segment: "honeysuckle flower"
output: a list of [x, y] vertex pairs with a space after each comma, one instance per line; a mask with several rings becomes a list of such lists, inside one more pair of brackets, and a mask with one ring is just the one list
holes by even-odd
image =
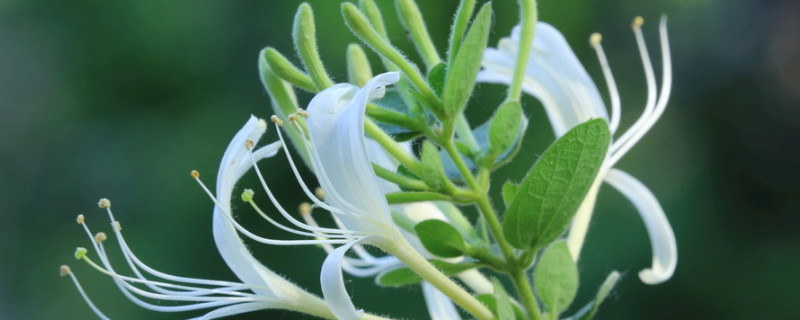
[[[674, 234], [662, 208], [650, 190], [635, 178], [613, 166], [655, 123], [665, 110], [671, 89], [671, 61], [666, 26], [666, 18], [662, 18], [659, 29], [661, 38], [663, 71], [660, 93], [658, 91], [653, 70], [640, 28], [644, 20], [637, 17], [632, 25], [644, 66], [648, 91], [648, 96], [642, 116], [625, 132], [612, 142], [606, 158], [595, 182], [575, 216], [568, 237], [568, 242], [573, 258], [577, 260], [584, 240], [600, 185], [604, 181], [617, 189], [632, 202], [643, 219], [649, 234], [653, 252], [652, 268], [641, 270], [639, 276], [642, 281], [649, 284], [656, 284], [668, 280], [674, 272], [677, 262], [677, 248]], [[610, 92], [611, 112], [610, 118], [597, 88], [561, 34], [549, 24], [539, 22], [537, 26], [534, 41], [522, 86], [523, 91], [538, 98], [543, 104], [556, 136], [559, 137], [578, 124], [594, 118], [602, 118], [608, 120], [610, 129], [613, 135], [619, 126], [620, 110], [620, 99], [611, 71], [601, 46], [599, 34], [592, 34], [591, 43], [596, 51]], [[497, 48], [489, 48], [485, 51], [482, 62], [483, 68], [478, 77], [479, 81], [510, 84], [515, 67], [520, 30], [516, 27], [509, 38], [501, 38]]]
[[[357, 319], [362, 314], [354, 306], [344, 286], [342, 271], [347, 260], [344, 253], [360, 244], [373, 245], [395, 256], [419, 272], [425, 272], [453, 294], [458, 294], [463, 298], [474, 299], [427, 263], [422, 255], [406, 239], [392, 220], [390, 207], [385, 197], [387, 186], [381, 184], [373, 169], [364, 129], [365, 112], [368, 101], [384, 96], [385, 86], [399, 82], [400, 73], [389, 72], [375, 76], [361, 88], [350, 84], [337, 84], [318, 93], [309, 104], [307, 124], [309, 136], [309, 153], [314, 171], [325, 195], [325, 203], [313, 198], [314, 204], [332, 213], [344, 229], [357, 232], [350, 237], [354, 240], [331, 251], [322, 266], [321, 283], [323, 294], [333, 313], [340, 319]], [[489, 312], [484, 307], [469, 311], [484, 314]]]
[[[111, 210], [111, 202], [106, 199], [100, 199], [99, 206], [106, 210], [123, 256], [134, 276], [126, 276], [117, 272], [107, 256], [103, 243], [107, 237], [103, 232], [93, 236], [82, 214], [77, 220], [92, 241], [92, 245], [100, 260], [100, 266], [87, 257], [85, 249], [79, 248], [75, 256], [84, 260], [102, 272], [108, 274], [126, 297], [138, 305], [151, 310], [165, 312], [179, 312], [215, 308], [197, 319], [211, 319], [264, 309], [287, 309], [329, 318], [333, 316], [323, 300], [297, 286], [263, 266], [248, 250], [237, 232], [238, 225], [231, 216], [231, 195], [234, 185], [251, 167], [254, 161], [274, 155], [282, 147], [279, 141], [250, 153], [245, 147], [246, 141], [257, 141], [267, 128], [265, 122], [252, 116], [233, 139], [224, 154], [217, 178], [216, 203], [213, 215], [213, 233], [217, 248], [228, 266], [242, 282], [232, 282], [175, 276], [155, 270], [140, 260], [129, 247], [122, 234], [121, 224], [116, 220]], [[107, 319], [90, 301], [68, 267], [62, 269], [62, 274], [69, 274], [91, 308], [100, 318]], [[175, 301], [181, 304], [165, 305], [149, 302], [150, 299], [160, 301]], [[193, 171], [192, 176], [199, 181], [199, 173]], [[206, 191], [211, 192], [201, 184]]]

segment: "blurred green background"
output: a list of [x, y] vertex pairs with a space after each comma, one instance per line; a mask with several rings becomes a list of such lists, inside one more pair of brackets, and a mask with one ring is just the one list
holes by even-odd
[[[82, 212], [93, 231], [109, 231], [105, 215], [95, 204], [100, 197], [110, 198], [129, 242], [140, 258], [160, 270], [181, 275], [234, 280], [217, 253], [210, 233], [212, 204], [187, 173], [197, 168], [211, 185], [224, 147], [249, 116], [270, 117], [269, 99], [259, 81], [256, 65], [257, 52], [269, 44], [297, 61], [291, 45], [291, 21], [299, 1], [37, 1], [7, 0], [0, 2], [0, 209], [0, 319], [85, 319], [94, 317], [68, 279], [58, 277], [58, 265], [69, 263], [96, 304], [114, 319], [180, 319], [198, 314], [169, 315], [142, 310], [122, 296], [109, 279], [72, 258], [74, 247], [90, 244], [73, 219]], [[626, 273], [618, 289], [601, 309], [600, 319], [800, 319], [797, 303], [800, 260], [800, 168], [800, 3], [789, 1], [725, 1], [721, 0], [617, 1], [541, 0], [539, 18], [560, 28], [605, 95], [599, 67], [587, 41], [591, 32], [600, 31], [623, 98], [623, 129], [639, 116], [645, 99], [644, 78], [629, 23], [636, 14], [645, 17], [644, 31], [656, 64], [660, 66], [656, 22], [661, 13], [668, 13], [674, 66], [674, 90], [663, 120], [617, 165], [648, 185], [666, 210], [678, 240], [680, 262], [672, 280], [656, 287], [642, 284], [635, 275], [651, 262], [650, 246], [644, 226], [630, 203], [611, 188], [603, 187], [580, 265], [582, 288], [575, 308], [587, 300], [611, 269]], [[253, 250], [268, 266], [313, 292], [319, 292], [318, 272], [324, 253], [316, 247], [273, 247], [251, 244]], [[358, 307], [409, 319], [428, 318], [418, 288], [374, 290], [369, 279], [350, 279], [348, 285]], [[345, 81], [344, 54], [346, 44], [356, 41], [340, 20], [338, 1], [313, 1], [321, 53], [333, 78]], [[527, 98], [524, 108], [532, 120], [524, 152], [514, 164], [499, 171], [501, 176], [520, 177], [553, 136], [537, 101]], [[263, 169], [286, 207], [293, 207], [304, 199], [282, 156], [264, 162]], [[456, 1], [419, 1], [438, 49], [443, 54]], [[468, 112], [474, 125], [484, 121], [500, 98], [502, 87], [483, 85]], [[516, 1], [494, 1], [495, 20], [491, 46], [517, 22]], [[392, 2], [380, 1], [393, 43], [419, 62], [397, 21]], [[241, 316], [247, 319], [304, 318], [297, 314], [280, 311], [261, 311]], [[243, 213], [241, 219], [263, 234], [272, 231]], [[251, 178], [240, 185], [256, 186]]]

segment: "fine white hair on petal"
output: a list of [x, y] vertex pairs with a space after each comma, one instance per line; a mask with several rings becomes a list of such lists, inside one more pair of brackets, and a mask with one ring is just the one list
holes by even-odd
[[362, 316], [363, 312], [356, 309], [345, 288], [342, 270], [342, 264], [345, 257], [345, 253], [354, 245], [361, 241], [359, 240], [341, 246], [332, 251], [326, 258], [323, 263], [320, 278], [321, 287], [324, 298], [330, 309], [337, 319], [348, 320], [357, 320]]
[[618, 169], [611, 169], [606, 176], [605, 181], [618, 190], [632, 202], [638, 211], [644, 222], [650, 238], [653, 254], [653, 263], [651, 268], [642, 270], [639, 274], [640, 279], [645, 283], [653, 285], [661, 283], [669, 279], [673, 274], [676, 268], [678, 258], [676, 240], [674, 233], [659, 202], [648, 188], [634, 177]]
[[445, 295], [428, 282], [423, 282], [421, 286], [431, 320], [460, 320], [462, 319], [459, 314], [452, 301]]

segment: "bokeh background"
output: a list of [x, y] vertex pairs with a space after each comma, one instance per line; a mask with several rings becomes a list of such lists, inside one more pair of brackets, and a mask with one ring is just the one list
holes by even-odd
[[[109, 197], [130, 244], [143, 260], [163, 271], [190, 276], [234, 280], [216, 251], [210, 232], [212, 203], [189, 177], [189, 170], [198, 168], [210, 184], [228, 141], [250, 115], [271, 116], [269, 100], [258, 78], [256, 56], [265, 45], [273, 46], [296, 61], [290, 34], [293, 14], [300, 1], [36, 1], [8, 0], [0, 2], [0, 275], [0, 319], [87, 319], [94, 318], [68, 279], [58, 277], [58, 266], [68, 262], [98, 306], [114, 319], [176, 319], [198, 314], [171, 315], [144, 311], [125, 299], [107, 278], [73, 259], [73, 248], [90, 244], [73, 219], [81, 212], [95, 231], [110, 231], [103, 212], [95, 206], [98, 198]], [[644, 226], [630, 203], [612, 189], [604, 186], [580, 265], [582, 286], [575, 309], [590, 297], [610, 270], [623, 270], [625, 277], [611, 298], [601, 307], [600, 319], [787, 319], [800, 317], [797, 305], [800, 259], [800, 185], [800, 4], [789, 0], [552, 1], [541, 0], [539, 18], [560, 28], [601, 89], [606, 87], [587, 39], [591, 32], [600, 31], [623, 98], [623, 128], [638, 118], [645, 100], [644, 78], [629, 23], [636, 14], [646, 18], [644, 30], [660, 75], [656, 21], [662, 13], [668, 14], [674, 65], [674, 90], [663, 120], [617, 165], [647, 183], [665, 209], [677, 235], [680, 260], [672, 280], [656, 287], [642, 284], [635, 274], [650, 263], [650, 247]], [[369, 279], [350, 279], [348, 285], [358, 306], [408, 319], [427, 318], [418, 288], [374, 290]], [[269, 266], [311, 291], [319, 292], [318, 273], [324, 254], [317, 247], [250, 247]], [[333, 78], [345, 81], [344, 55], [346, 44], [357, 41], [342, 24], [338, 1], [310, 1], [315, 10], [320, 50]], [[500, 171], [500, 176], [521, 176], [553, 136], [537, 101], [527, 98], [524, 109], [532, 121], [523, 153], [516, 162]], [[419, 1], [438, 49], [443, 54], [456, 1]], [[281, 155], [262, 166], [287, 208], [304, 200]], [[502, 88], [484, 85], [468, 111], [473, 124], [483, 123], [498, 101]], [[495, 1], [492, 46], [517, 22], [516, 1]], [[391, 1], [380, 1], [393, 43], [419, 62], [398, 22]], [[242, 319], [303, 318], [299, 313], [264, 311], [245, 315]], [[242, 220], [264, 234], [272, 231], [243, 213]], [[256, 186], [252, 178], [241, 185]]]

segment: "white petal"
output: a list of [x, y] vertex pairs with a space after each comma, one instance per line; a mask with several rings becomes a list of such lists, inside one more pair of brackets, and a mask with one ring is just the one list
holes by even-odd
[[669, 279], [674, 272], [677, 264], [677, 248], [675, 236], [662, 208], [657, 200], [647, 187], [630, 175], [620, 170], [611, 169], [606, 176], [605, 181], [617, 189], [631, 201], [637, 209], [644, 222], [649, 234], [653, 253], [653, 264], [651, 268], [642, 270], [639, 274], [640, 279], [646, 284], [659, 284]]
[[345, 257], [345, 253], [354, 245], [360, 241], [354, 241], [337, 248], [330, 253], [323, 263], [320, 278], [323, 296], [331, 311], [335, 315], [337, 319], [346, 320], [355, 320], [360, 318], [363, 312], [356, 309], [346, 290], [342, 273], [342, 263]]
[[382, 94], [383, 87], [399, 81], [399, 73], [391, 72], [379, 75], [372, 79], [361, 89], [348, 84], [339, 84], [322, 91], [313, 98], [308, 107], [308, 126], [312, 147], [312, 161], [320, 183], [326, 195], [326, 200], [334, 206], [358, 217], [340, 215], [341, 219], [350, 230], [368, 231], [376, 233], [387, 231], [375, 227], [392, 225], [388, 204], [378, 185], [378, 181], [370, 162], [366, 146], [363, 127], [366, 105], [369, 100]]
[[445, 295], [428, 282], [422, 282], [422, 288], [423, 294], [427, 305], [431, 320], [458, 320], [462, 319], [459, 314], [452, 301]]
[[[272, 290], [254, 289], [257, 294], [269, 297], [302, 291], [288, 281], [269, 270], [251, 255], [238, 235], [234, 227], [223, 215], [230, 211], [231, 196], [235, 183], [251, 168], [252, 164], [244, 143], [249, 139], [257, 142], [265, 131], [267, 126], [264, 121], [251, 116], [245, 125], [235, 136], [224, 153], [218, 174], [216, 196], [219, 203], [225, 207], [225, 212], [215, 205], [213, 221], [213, 232], [216, 245], [222, 257], [228, 266], [242, 282], [250, 285], [273, 289]], [[280, 148], [280, 144], [271, 144], [255, 153], [262, 157], [274, 155], [276, 151]]]
[[[561, 136], [574, 126], [593, 118], [603, 118], [608, 120], [607, 111], [597, 88], [559, 31], [547, 23], [538, 22], [522, 89], [541, 101], [557, 136]], [[502, 40], [497, 49], [486, 50], [483, 62], [484, 69], [479, 75], [479, 81], [498, 82], [510, 84], [514, 66], [509, 64], [508, 57], [516, 55], [520, 27], [515, 27], [511, 37]], [[495, 51], [503, 51], [502, 55]]]

